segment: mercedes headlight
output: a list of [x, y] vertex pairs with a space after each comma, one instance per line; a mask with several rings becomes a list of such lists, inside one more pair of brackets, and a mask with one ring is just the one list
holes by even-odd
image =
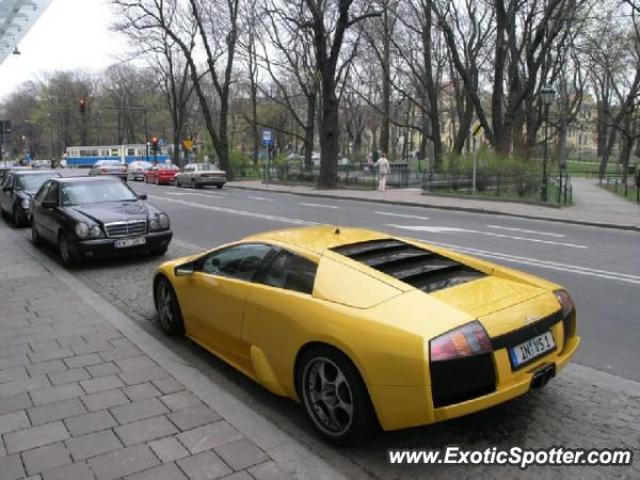
[[28, 210], [30, 207], [30, 203], [29, 199], [23, 199], [21, 202], [21, 206], [24, 210]]
[[166, 214], [162, 213], [158, 215], [158, 222], [161, 229], [168, 229], [170, 224], [169, 218]]
[[78, 237], [82, 239], [86, 239], [89, 235], [90, 233], [90, 229], [88, 225], [86, 223], [82, 222], [78, 222], [75, 226], [75, 232]]

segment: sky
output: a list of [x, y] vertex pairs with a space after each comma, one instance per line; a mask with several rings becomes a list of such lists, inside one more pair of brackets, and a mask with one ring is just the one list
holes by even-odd
[[126, 57], [127, 49], [127, 40], [122, 35], [108, 30], [114, 19], [108, 0], [53, 0], [49, 6], [18, 45], [22, 55], [10, 55], [0, 66], [0, 100], [19, 86], [23, 82], [40, 78], [46, 73], [58, 70], [74, 70], [79, 69], [91, 72], [98, 71]]

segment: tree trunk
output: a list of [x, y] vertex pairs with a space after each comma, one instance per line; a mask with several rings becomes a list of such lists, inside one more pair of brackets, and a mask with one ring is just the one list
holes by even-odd
[[323, 103], [322, 116], [320, 128], [321, 161], [318, 185], [321, 188], [335, 188], [337, 185], [337, 163], [339, 151], [339, 112], [338, 114], [339, 103], [335, 91], [335, 87], [333, 81], [333, 73], [331, 73], [330, 78], [323, 78]]
[[615, 144], [616, 139], [617, 135], [616, 136], [617, 131], [613, 129], [610, 135], [602, 157], [600, 162], [598, 174], [600, 179], [603, 178], [606, 172], [607, 164], [611, 153]]
[[306, 123], [304, 131], [304, 167], [305, 171], [311, 172], [313, 168], [313, 163], [312, 159], [315, 133], [315, 126], [317, 102], [317, 96], [314, 92], [307, 96], [307, 114]]

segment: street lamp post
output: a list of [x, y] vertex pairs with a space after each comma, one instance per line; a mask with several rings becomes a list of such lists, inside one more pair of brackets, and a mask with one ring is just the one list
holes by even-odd
[[548, 118], [549, 108], [555, 97], [555, 91], [549, 84], [542, 89], [541, 94], [542, 99], [545, 109], [545, 131], [544, 146], [543, 169], [543, 173], [541, 189], [541, 200], [546, 203], [548, 195], [547, 159], [548, 151]]

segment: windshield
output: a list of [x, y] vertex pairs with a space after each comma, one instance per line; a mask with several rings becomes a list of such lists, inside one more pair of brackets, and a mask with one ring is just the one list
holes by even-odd
[[33, 192], [37, 191], [44, 182], [54, 175], [48, 174], [34, 174], [32, 175], [21, 175], [17, 176], [15, 190], [24, 190], [28, 191]]
[[119, 180], [114, 181], [84, 182], [62, 184], [62, 206], [70, 206], [91, 203], [100, 203], [130, 201], [136, 200], [138, 198], [132, 190]]
[[217, 169], [216, 165], [208, 163], [204, 164], [199, 164], [197, 167], [198, 170], [202, 171], [217, 170]]

